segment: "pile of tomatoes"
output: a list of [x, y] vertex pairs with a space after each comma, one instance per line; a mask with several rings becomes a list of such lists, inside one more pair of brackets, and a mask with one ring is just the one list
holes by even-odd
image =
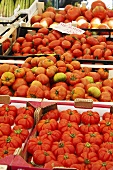
[[58, 111], [58, 109], [54, 109], [49, 111], [43, 115], [41, 120], [36, 124], [36, 129], [37, 135], [35, 138], [34, 136], [30, 138], [27, 145], [27, 149], [28, 153], [32, 156], [33, 162], [37, 165], [43, 166], [45, 168], [49, 168], [51, 169], [56, 166], [58, 167], [75, 168], [82, 170], [107, 170], [113, 167], [113, 115], [109, 112], [105, 112], [101, 118], [97, 111], [88, 110], [84, 110], [81, 114], [76, 110], [66, 109], [68, 110]]
[[69, 52], [72, 58], [82, 59], [86, 59], [113, 60], [112, 53], [113, 55], [113, 42], [111, 41], [107, 41], [106, 37], [102, 36], [104, 35], [99, 35], [96, 37], [93, 36], [91, 32], [87, 31], [85, 31], [85, 33], [80, 35], [76, 34], [67, 35], [63, 34], [62, 33], [55, 30], [50, 30], [47, 28], [40, 28], [37, 32], [32, 35], [29, 33], [25, 34], [25, 37], [18, 37], [12, 48], [13, 55], [16, 56], [27, 56], [30, 54], [44, 53], [45, 54], [55, 53], [60, 55], [62, 59], [68, 52]]
[[31, 106], [21, 107], [17, 108], [15, 105], [11, 105], [5, 104], [1, 106], [0, 107], [0, 158], [2, 158], [8, 155], [13, 154], [16, 148], [21, 148], [23, 143], [25, 143], [25, 142], [29, 135], [30, 129], [33, 128], [34, 124], [34, 108]]

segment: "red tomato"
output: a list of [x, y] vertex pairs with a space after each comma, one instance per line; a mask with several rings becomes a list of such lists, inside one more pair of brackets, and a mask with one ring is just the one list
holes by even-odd
[[25, 38], [23, 37], [19, 37], [15, 40], [19, 43], [22, 44], [24, 42]]
[[33, 117], [34, 117], [34, 112], [35, 110], [33, 106], [27, 106], [25, 107], [19, 107], [17, 110], [17, 115], [22, 114], [27, 114]]
[[37, 136], [39, 137], [33, 137], [29, 139], [27, 146], [27, 151], [32, 154], [37, 150], [42, 150], [49, 151], [51, 147], [52, 142], [48, 139], [42, 138], [40, 137], [42, 136]]
[[0, 109], [0, 116], [9, 115], [10, 117], [10, 115], [14, 117], [16, 117], [17, 113], [17, 108], [13, 105], [11, 105], [5, 104], [1, 106]]
[[110, 170], [111, 169], [112, 170], [113, 164], [113, 162], [112, 161], [108, 161], [104, 162], [100, 160], [97, 161], [92, 163], [92, 165], [91, 170], [101, 170], [105, 169], [106, 170]]
[[102, 160], [103, 162], [108, 161], [112, 161], [113, 159], [113, 149], [101, 148], [98, 150], [98, 154], [99, 160]]
[[86, 134], [85, 133], [84, 140], [85, 142], [94, 143], [98, 145], [102, 144], [103, 140], [103, 137], [100, 133], [96, 132], [90, 132]]
[[79, 131], [80, 129], [81, 133], [86, 134], [89, 132], [99, 132], [99, 125], [95, 124], [90, 125], [92, 124], [86, 124], [88, 125], [81, 124], [79, 128]]
[[41, 118], [44, 119], [53, 119], [58, 120], [59, 118], [59, 113], [58, 109], [54, 109], [49, 111]]
[[0, 124], [0, 137], [4, 135], [8, 135], [6, 136], [10, 135], [11, 131], [11, 126], [9, 124], [1, 123]]
[[24, 127], [22, 128], [28, 129], [32, 128], [34, 124], [34, 120], [31, 116], [27, 114], [22, 114], [22, 113], [18, 115], [15, 119], [15, 124], [17, 125], [21, 125]]
[[13, 155], [13, 154], [15, 150], [16, 149], [12, 147], [8, 147], [4, 146], [5, 147], [0, 148], [0, 158], [4, 158], [4, 157], [9, 155]]
[[27, 42], [31, 42], [33, 39], [33, 38], [32, 34], [28, 33], [25, 35], [25, 38]]
[[113, 120], [108, 118], [104, 119], [106, 120], [101, 120], [100, 123], [100, 132], [103, 133], [107, 132], [109, 130], [113, 130]]

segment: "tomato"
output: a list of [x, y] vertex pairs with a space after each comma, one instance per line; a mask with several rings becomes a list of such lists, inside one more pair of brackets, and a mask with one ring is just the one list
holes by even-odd
[[33, 106], [27, 106], [25, 107], [19, 107], [17, 110], [17, 115], [22, 114], [27, 114], [33, 117], [34, 117], [34, 112], [35, 110]]
[[104, 162], [100, 160], [97, 161], [93, 163], [92, 164], [91, 170], [108, 170], [112, 169], [113, 165], [113, 162], [112, 161], [108, 161]]
[[65, 119], [60, 119], [59, 124], [58, 122], [58, 127], [59, 131], [64, 132], [69, 130], [70, 131], [72, 129], [74, 129], [78, 131], [79, 129], [79, 127], [77, 123], [76, 122], [72, 122]]
[[[43, 165], [48, 162], [52, 160], [56, 160], [56, 159], [52, 152], [50, 151], [40, 150], [36, 150], [33, 154], [33, 160], [35, 164], [39, 165]], [[40, 155], [40, 156], [39, 157], [39, 155]]]
[[34, 120], [31, 116], [27, 114], [22, 114], [22, 113], [18, 115], [15, 119], [15, 124], [17, 125], [21, 125], [24, 127], [22, 128], [28, 129], [32, 128], [34, 124]]
[[56, 120], [54, 119], [47, 119], [45, 120], [41, 120], [37, 123], [36, 128], [38, 132], [39, 132], [44, 129], [55, 130], [57, 129], [58, 124]]
[[33, 45], [37, 47], [39, 45], [42, 43], [42, 39], [40, 38], [37, 38], [33, 39]]
[[62, 86], [55, 86], [57, 87], [53, 87], [50, 91], [50, 98], [53, 100], [64, 100], [65, 99], [67, 94], [67, 90]]
[[90, 111], [86, 111], [81, 114], [81, 120], [83, 124], [98, 124], [100, 120], [100, 116], [98, 112], [89, 110]]
[[98, 0], [93, 2], [92, 2], [91, 6], [91, 10], [95, 8], [97, 6], [101, 6], [105, 8], [106, 10], [106, 4], [102, 1]]
[[93, 152], [97, 153], [99, 149], [99, 146], [93, 143], [85, 142], [87, 143], [78, 143], [76, 146], [76, 154], [79, 156], [84, 152], [90, 153], [88, 152]]
[[57, 141], [55, 142], [53, 142], [51, 149], [52, 153], [57, 157], [58, 155], [62, 155], [66, 153], [73, 153], [71, 154], [75, 153], [75, 149], [72, 143], [67, 141], [68, 142], [60, 141], [59, 142]]
[[97, 45], [99, 45], [99, 41], [94, 37], [93, 36], [89, 36], [86, 40], [86, 42], [92, 46]]
[[71, 99], [74, 100], [77, 98], [85, 98], [85, 92], [84, 88], [80, 87], [74, 87], [71, 91]]
[[98, 154], [99, 160], [102, 160], [103, 162], [108, 161], [112, 161], [113, 159], [113, 149], [101, 148], [98, 150]]
[[21, 47], [20, 43], [17, 42], [13, 44], [15, 45], [12, 46], [12, 49], [13, 53], [20, 53], [21, 49]]
[[10, 117], [10, 115], [14, 117], [16, 117], [17, 113], [17, 109], [16, 106], [12, 105], [4, 104], [0, 107], [0, 116], [9, 115]]
[[19, 137], [15, 136], [12, 136], [14, 137], [4, 135], [4, 137], [3, 135], [0, 139], [0, 146], [2, 147], [7, 146], [5, 147], [10, 147], [17, 148], [22, 146], [22, 141]]
[[44, 98], [44, 91], [42, 90], [43, 89], [35, 85], [31, 85], [33, 86], [30, 86], [27, 92], [27, 97], [30, 98]]
[[97, 71], [100, 75], [102, 80], [104, 80], [108, 78], [108, 71], [103, 68], [98, 69]]
[[15, 93], [16, 96], [19, 97], [27, 97], [27, 92], [29, 88], [27, 85], [22, 85], [18, 87]]
[[27, 144], [27, 151], [32, 154], [37, 150], [42, 150], [49, 151], [51, 147], [52, 142], [48, 139], [42, 138], [40, 137], [42, 136], [37, 136], [39, 137], [34, 137], [30, 138]]
[[103, 133], [107, 132], [109, 129], [110, 131], [113, 130], [113, 120], [108, 118], [104, 119], [106, 120], [101, 120], [100, 123], [100, 132]]
[[1, 77], [1, 80], [4, 86], [5, 85], [10, 86], [14, 83], [15, 79], [15, 75], [11, 72], [4, 72]]
[[88, 125], [81, 124], [79, 128], [79, 131], [80, 129], [81, 133], [86, 134], [89, 132], [99, 132], [99, 125], [95, 124], [86, 124]]
[[66, 141], [64, 142], [68, 141], [72, 143], [74, 147], [75, 146], [77, 145], [77, 143], [83, 142], [83, 136], [84, 138], [83, 134], [82, 134], [78, 131], [74, 129], [69, 129], [71, 130], [65, 131], [62, 135], [61, 140]]
[[25, 141], [27, 138], [29, 134], [29, 131], [28, 130], [23, 128], [21, 125], [16, 125], [18, 126], [14, 126], [10, 135], [11, 137], [15, 136], [19, 137], [22, 141], [22, 142], [26, 142]]
[[47, 139], [53, 142], [56, 141], [60, 141], [61, 137], [61, 132], [58, 130], [56, 130], [52, 131], [48, 129], [43, 129], [45, 130], [41, 130], [39, 133], [39, 136], [43, 139]]
[[25, 38], [27, 42], [31, 42], [33, 39], [33, 38], [32, 34], [28, 33], [25, 35]]
[[81, 117], [80, 112], [79, 114], [77, 110], [66, 109], [68, 110], [61, 111], [60, 114], [60, 119], [65, 119], [71, 122], [77, 122], [75, 123], [80, 124], [81, 120]]
[[113, 114], [109, 112], [105, 112], [102, 116], [102, 117], [105, 121], [106, 118], [113, 119]]
[[27, 85], [27, 81], [26, 83], [24, 76], [23, 78], [16, 78], [13, 84], [12, 83], [12, 88], [14, 91], [18, 90], [16, 89], [22, 85]]
[[85, 133], [84, 140], [85, 142], [94, 143], [98, 145], [102, 144], [103, 140], [103, 136], [98, 132], [90, 132], [86, 134]]
[[11, 147], [9, 147], [3, 146], [5, 147], [0, 148], [0, 158], [4, 158], [4, 157], [9, 155], [13, 155], [14, 151], [15, 153], [15, 148]]
[[36, 80], [40, 81], [44, 86], [46, 84], [49, 83], [49, 79], [48, 76], [42, 73], [43, 74], [40, 74], [36, 76]]
[[6, 95], [13, 96], [13, 94], [10, 90], [8, 86], [4, 86], [4, 84], [1, 88], [0, 86], [0, 95]]
[[106, 18], [107, 11], [103, 8], [105, 7], [100, 6], [96, 6], [92, 11], [93, 17], [97, 17], [101, 19], [102, 20]]
[[83, 163], [87, 165], [87, 168], [91, 168], [91, 166], [92, 162], [96, 162], [98, 159], [97, 154], [94, 152], [83, 152], [78, 158], [78, 162], [81, 163]]
[[71, 42], [67, 40], [63, 40], [61, 44], [62, 48], [66, 49], [70, 49], [71, 47]]
[[16, 39], [16, 43], [17, 41], [20, 45], [21, 44], [24, 42], [25, 38], [23, 37], [19, 37]]
[[109, 130], [103, 134], [103, 141], [106, 142], [113, 142], [113, 130]]
[[54, 49], [55, 47], [60, 45], [60, 40], [54, 40], [49, 43], [49, 47], [50, 49]]
[[35, 48], [31, 48], [29, 53], [32, 54], [36, 54], [37, 52]]
[[59, 113], [58, 109], [54, 109], [49, 111], [41, 118], [44, 119], [53, 119], [58, 120], [59, 118]]
[[10, 115], [3, 115], [5, 116], [0, 116], [0, 123], [3, 123], [8, 124], [12, 126], [14, 123], [14, 116]]
[[22, 49], [26, 47], [31, 47], [32, 48], [33, 47], [33, 43], [31, 42], [23, 42], [21, 48], [22, 46]]
[[59, 162], [54, 160], [52, 160], [50, 161], [46, 163], [45, 162], [44, 168], [49, 169], [53, 169], [55, 167], [62, 167], [62, 163]]
[[78, 162], [77, 159], [76, 155], [74, 154], [66, 153], [62, 155], [58, 155], [57, 160], [58, 162], [63, 163], [61, 164], [65, 167], [69, 167], [68, 168], [72, 165]]
[[103, 55], [103, 51], [100, 49], [96, 49], [93, 54], [95, 60], [96, 59], [101, 59]]
[[42, 44], [45, 46], [49, 45], [49, 39], [47, 38], [43, 38], [42, 40]]
[[27, 46], [29, 47], [26, 47], [22, 48], [21, 53], [23, 54], [30, 53], [31, 47]]
[[11, 131], [11, 126], [9, 124], [1, 123], [0, 124], [0, 137], [4, 135], [8, 135], [6, 136], [10, 135]]
[[70, 8], [69, 8], [67, 12], [67, 19], [69, 19], [71, 21], [76, 20], [77, 17], [79, 17], [81, 12], [79, 7], [74, 6]]
[[104, 142], [100, 145], [100, 149], [101, 148], [113, 149], [113, 143], [111, 142]]
[[25, 72], [24, 68], [18, 68], [14, 70], [14, 74], [16, 78], [24, 77], [25, 73]]

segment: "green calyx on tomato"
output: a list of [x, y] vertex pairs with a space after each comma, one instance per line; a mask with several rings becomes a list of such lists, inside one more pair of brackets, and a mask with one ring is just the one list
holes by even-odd
[[75, 138], [76, 135], [74, 134], [70, 134], [71, 139], [72, 138]]
[[85, 145], [85, 147], [90, 148], [91, 146], [92, 145], [88, 142], [86, 142]]
[[88, 128], [89, 127], [92, 125], [88, 124]]
[[55, 92], [56, 95], [59, 95], [59, 91], [57, 89]]
[[72, 124], [70, 123], [69, 122], [67, 126], [69, 127], [72, 127]]
[[38, 141], [38, 145], [42, 145], [42, 141]]
[[17, 134], [21, 134], [22, 130], [23, 129], [17, 129], [19, 130], [15, 130], [13, 131]]
[[51, 120], [47, 119], [45, 120], [45, 124], [49, 123], [50, 121]]
[[36, 95], [32, 94], [30, 94], [31, 98], [36, 98]]
[[86, 164], [90, 164], [90, 160], [88, 159], [84, 159], [84, 163]]
[[26, 115], [25, 114], [24, 119], [27, 119], [28, 117], [28, 115]]
[[8, 154], [8, 150], [4, 150], [3, 154], [4, 152], [4, 154]]
[[49, 154], [45, 151], [44, 150], [44, 155], [47, 156], [49, 156]]
[[69, 78], [72, 80], [76, 80], [77, 78], [73, 75]]
[[51, 135], [53, 133], [50, 131], [46, 134]]
[[70, 110], [69, 115], [73, 115], [73, 112], [71, 111]]
[[64, 143], [60, 142], [58, 146], [60, 147], [58, 148], [63, 148], [64, 147]]
[[89, 111], [88, 114], [90, 116], [92, 116], [93, 115], [91, 111]]
[[111, 125], [111, 122], [106, 122], [106, 125], [109, 126]]
[[96, 137], [96, 134], [93, 133], [89, 135], [92, 137]]
[[65, 160], [69, 158], [69, 156], [68, 155], [64, 155], [64, 158]]
[[9, 109], [7, 106], [5, 109], [8, 113]]
[[102, 166], [106, 166], [107, 165], [106, 162], [102, 162]]
[[113, 137], [113, 132], [110, 132], [110, 136]]
[[109, 152], [107, 153], [112, 154], [112, 151], [110, 150], [107, 151]]
[[6, 140], [7, 143], [10, 143], [11, 141], [11, 137], [9, 135]]

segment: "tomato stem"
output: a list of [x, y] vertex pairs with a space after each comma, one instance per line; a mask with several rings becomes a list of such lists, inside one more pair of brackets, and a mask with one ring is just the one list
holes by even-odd
[[69, 156], [68, 155], [64, 155], [64, 158], [65, 160], [69, 158]]
[[8, 154], [8, 150], [4, 150], [4, 154]]
[[106, 162], [102, 162], [102, 166], [106, 166], [107, 165]]
[[42, 141], [38, 141], [38, 145], [42, 145]]
[[85, 145], [85, 147], [90, 148], [91, 146], [92, 145], [88, 142], [86, 142]]
[[19, 130], [15, 130], [13, 131], [17, 134], [20, 134], [22, 131], [22, 129], [17, 129]]
[[88, 159], [84, 159], [84, 163], [86, 164], [90, 164], [90, 160]]
[[106, 125], [109, 126], [111, 125], [111, 122], [106, 122]]
[[71, 139], [72, 138], [75, 138], [76, 135], [74, 134], [70, 134]]
[[72, 124], [70, 123], [69, 122], [67, 126], [69, 127], [72, 127]]
[[11, 141], [11, 137], [9, 135], [6, 140], [7, 143], [10, 143]]
[[60, 142], [59, 143], [59, 148], [63, 148], [64, 147], [64, 143]]

